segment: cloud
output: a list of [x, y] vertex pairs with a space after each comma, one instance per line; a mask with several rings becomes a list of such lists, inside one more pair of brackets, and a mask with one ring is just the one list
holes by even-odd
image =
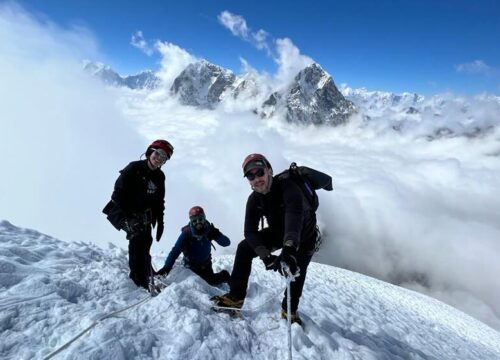
[[162, 58], [161, 63], [161, 68], [157, 75], [162, 78], [167, 88], [169, 88], [177, 76], [191, 63], [198, 61], [199, 59], [177, 45], [167, 42], [157, 41], [155, 45], [156, 49], [160, 52]]
[[270, 86], [279, 88], [286, 86], [290, 83], [300, 70], [314, 62], [311, 58], [300, 53], [300, 51], [289, 38], [278, 39], [274, 41], [275, 47], [273, 52], [267, 42], [268, 33], [262, 29], [256, 32], [252, 32], [243, 16], [233, 14], [227, 11], [224, 11], [219, 14], [218, 19], [221, 24], [230, 30], [232, 34], [252, 44], [261, 50], [266, 50], [268, 56], [272, 57], [274, 61], [278, 66], [275, 76], [274, 83]]
[[100, 57], [94, 38], [88, 30], [62, 27], [32, 15], [17, 5], [1, 4], [0, 9], [0, 95], [2, 101], [2, 113], [0, 121], [0, 153], [3, 157], [2, 164], [8, 171], [2, 172], [0, 179], [1, 198], [0, 205], [0, 217], [24, 227], [30, 227], [67, 241], [80, 241], [93, 242], [103, 246], [110, 242], [121, 245], [122, 237], [110, 228], [100, 211], [110, 196], [117, 171], [133, 158], [138, 156], [148, 140], [143, 139], [132, 129], [116, 106], [117, 98], [100, 83], [83, 72], [81, 58]]
[[221, 24], [225, 27], [230, 30], [233, 35], [238, 37], [254, 45], [257, 49], [262, 50], [266, 50], [270, 54], [269, 46], [267, 42], [267, 38], [269, 34], [265, 31], [261, 29], [254, 33], [247, 25], [246, 20], [242, 16], [233, 14], [228, 11], [223, 11], [218, 15], [218, 19]]
[[278, 65], [278, 69], [275, 77], [281, 85], [286, 85], [291, 82], [300, 70], [314, 63], [313, 59], [300, 53], [300, 51], [289, 38], [285, 38], [276, 40], [277, 57], [275, 61]]
[[130, 44], [144, 52], [145, 54], [149, 56], [153, 55], [154, 51], [154, 47], [152, 46], [144, 39], [142, 31], [138, 30], [140, 31], [137, 31], [132, 35]]
[[476, 74], [488, 76], [495, 76], [500, 75], [500, 71], [497, 69], [492, 67], [487, 64], [482, 60], [474, 60], [474, 61], [467, 63], [460, 64], [455, 66], [455, 70], [460, 73], [472, 74]]

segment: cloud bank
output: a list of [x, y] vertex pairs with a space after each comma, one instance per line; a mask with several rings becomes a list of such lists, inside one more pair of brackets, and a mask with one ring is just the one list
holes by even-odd
[[116, 231], [111, 230], [100, 212], [110, 195], [119, 167], [124, 167], [129, 159], [139, 154], [146, 142], [128, 124], [116, 107], [116, 96], [105, 89], [100, 83], [83, 73], [81, 59], [98, 55], [98, 46], [90, 32], [80, 29], [62, 28], [42, 19], [35, 18], [16, 5], [2, 4], [0, 10], [0, 95], [2, 99], [2, 115], [0, 121], [0, 154], [2, 154], [4, 170], [0, 179], [0, 218], [7, 219], [22, 226], [34, 228], [67, 241], [91, 241], [105, 245], [110, 241], [118, 243], [123, 241]]

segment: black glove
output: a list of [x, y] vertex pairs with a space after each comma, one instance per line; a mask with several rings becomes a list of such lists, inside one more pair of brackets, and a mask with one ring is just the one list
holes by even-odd
[[273, 270], [281, 272], [279, 273], [284, 276], [287, 275], [282, 268], [281, 262], [287, 265], [292, 275], [296, 273], [298, 269], [296, 257], [296, 252], [295, 248], [288, 246], [284, 246], [282, 251], [277, 260], [275, 261]]
[[142, 225], [136, 218], [132, 218], [130, 219], [126, 219], [123, 221], [122, 228], [127, 234], [127, 239], [130, 240], [136, 236], [137, 236], [140, 231], [142, 227]]
[[265, 258], [262, 260], [265, 266], [266, 270], [276, 270], [274, 269], [276, 261], [278, 260], [278, 256], [270, 254]]
[[218, 239], [221, 235], [221, 234], [220, 230], [213, 225], [213, 223], [212, 222], [209, 226], [208, 234], [207, 235], [208, 239], [213, 240], [214, 240]]
[[167, 270], [166, 266], [163, 266], [162, 268], [155, 272], [155, 275], [165, 276], [168, 275], [169, 271]]
[[159, 242], [163, 233], [164, 229], [164, 225], [163, 221], [158, 221], [156, 233], [156, 241]]

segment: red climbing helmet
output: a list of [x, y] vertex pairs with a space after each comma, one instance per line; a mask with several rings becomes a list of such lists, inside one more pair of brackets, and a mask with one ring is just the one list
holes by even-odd
[[249, 155], [244, 159], [242, 166], [244, 176], [251, 170], [255, 168], [267, 168], [272, 169], [272, 168], [269, 162], [264, 155], [258, 153], [254, 153]]
[[190, 218], [194, 216], [205, 216], [205, 214], [203, 208], [199, 206], [193, 206], [189, 211], [189, 216]]
[[160, 149], [164, 151], [167, 155], [169, 160], [170, 159], [173, 153], [174, 148], [173, 147], [169, 142], [165, 140], [160, 139], [152, 142], [148, 147], [146, 151], [146, 157], [148, 158], [155, 149]]

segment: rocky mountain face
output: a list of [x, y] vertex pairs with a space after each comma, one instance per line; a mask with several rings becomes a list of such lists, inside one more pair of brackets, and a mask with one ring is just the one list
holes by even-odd
[[[290, 86], [284, 91], [271, 93], [268, 97], [255, 112], [259, 113], [261, 117], [269, 117], [280, 111], [285, 111], [287, 121], [292, 123], [321, 125], [322, 124], [336, 125], [346, 122], [349, 116], [356, 111], [352, 102], [344, 98], [335, 85], [331, 77], [317, 64], [312, 64], [299, 72]], [[181, 102], [186, 105], [212, 109], [216, 107], [226, 96], [230, 96], [234, 99], [254, 97], [259, 96], [259, 87], [255, 80], [247, 74], [237, 78], [233, 73], [220, 67], [203, 61], [189, 65], [175, 80], [171, 89], [172, 93], [178, 95]]]
[[196, 106], [201, 108], [214, 109], [223, 98], [225, 91], [232, 86], [236, 79], [236, 77], [231, 71], [227, 70], [203, 60], [198, 62], [188, 65], [174, 81], [170, 91], [179, 97], [180, 102], [185, 105]]
[[[229, 107], [251, 110], [262, 118], [269, 118], [273, 116], [282, 116], [290, 123], [306, 125], [310, 124], [335, 126], [348, 122], [351, 115], [357, 113], [363, 122], [363, 126], [371, 126], [378, 132], [389, 131], [403, 133], [421, 134], [431, 140], [436, 138], [457, 136], [476, 137], [489, 132], [497, 126], [497, 115], [500, 111], [500, 97], [484, 94], [471, 97], [462, 97], [451, 94], [442, 94], [426, 97], [413, 93], [404, 93], [398, 94], [380, 91], [369, 91], [363, 88], [353, 89], [343, 85], [338, 89], [330, 75], [317, 64], [311, 64], [300, 71], [289, 85], [278, 90], [270, 88], [270, 81], [262, 80], [257, 74], [246, 73], [236, 77], [231, 71], [202, 60], [187, 66], [175, 79], [170, 89], [170, 93], [178, 98], [181, 104], [206, 109], [214, 109], [222, 102], [234, 102]], [[137, 89], [156, 89], [160, 84], [160, 79], [152, 72], [145, 72], [132, 76], [122, 77], [104, 64], [86, 63], [85, 70], [98, 77], [109, 85]]]
[[[263, 118], [267, 118], [279, 113], [284, 113], [287, 121], [291, 123], [320, 125], [325, 124], [334, 126], [346, 122], [349, 116], [356, 111], [354, 104], [345, 98], [335, 85], [332, 78], [317, 64], [313, 64], [305, 68], [297, 74], [293, 82], [286, 89], [279, 91], [273, 91], [263, 84], [259, 84], [257, 79], [249, 73], [236, 77], [231, 71], [202, 60], [188, 65], [175, 79], [170, 89], [171, 94], [178, 97], [181, 104], [206, 109], [213, 109], [227, 97], [235, 101], [260, 101], [257, 99], [267, 99], [254, 108], [254, 113], [258, 114]], [[132, 76], [122, 77], [109, 67], [102, 64], [89, 62], [83, 67], [86, 71], [99, 78], [109, 85], [134, 89], [154, 89], [159, 86], [160, 80], [152, 71], [145, 72]]]
[[160, 84], [160, 79], [156, 76], [154, 72], [148, 70], [135, 75], [132, 75], [124, 77], [121, 76], [109, 67], [101, 63], [86, 62], [84, 66], [84, 70], [92, 75], [97, 77], [109, 86], [126, 87], [132, 89], [149, 89], [151, 90], [157, 88]]
[[318, 64], [312, 64], [299, 72], [294, 79], [293, 83], [284, 92], [275, 92], [263, 103], [261, 116], [268, 117], [272, 115], [281, 108], [285, 108], [287, 121], [292, 123], [321, 125], [324, 124], [335, 126], [346, 122], [350, 115], [357, 111], [353, 103], [345, 98], [335, 85], [332, 77], [325, 72]]

